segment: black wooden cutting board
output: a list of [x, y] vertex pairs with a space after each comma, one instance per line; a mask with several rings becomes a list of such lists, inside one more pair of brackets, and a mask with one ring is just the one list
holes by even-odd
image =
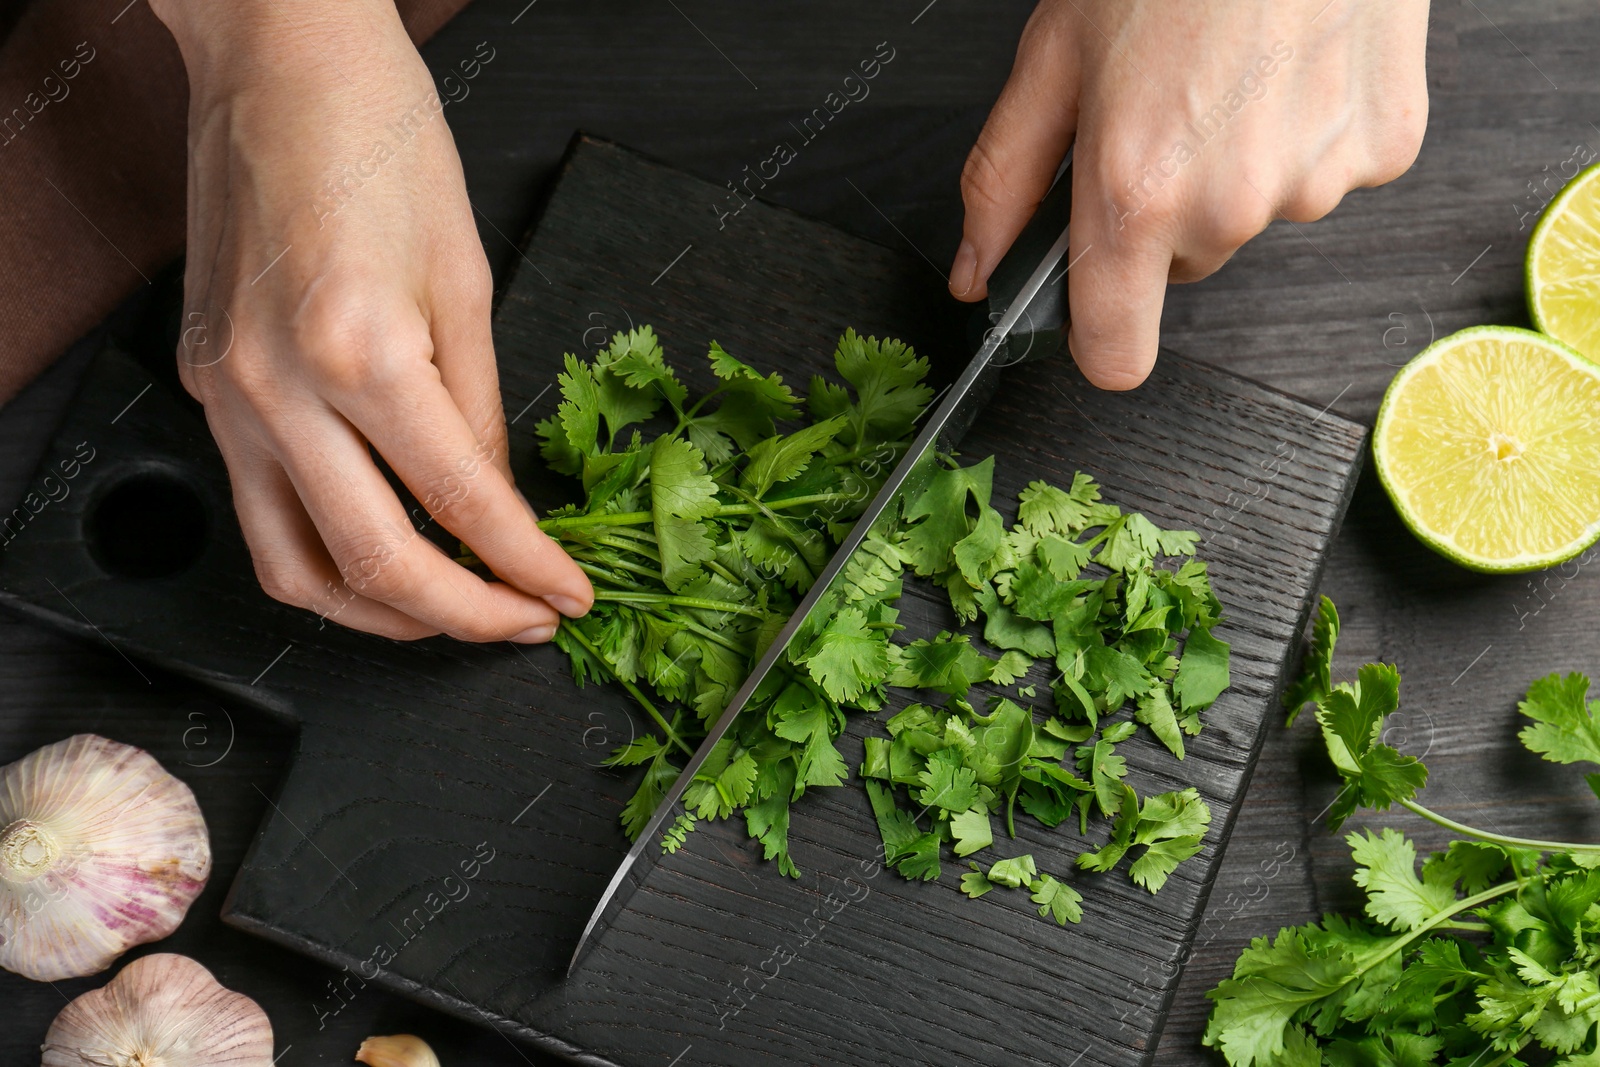
[[[802, 878], [782, 879], [736, 823], [704, 824], [659, 865], [601, 947], [570, 981], [562, 976], [579, 930], [627, 844], [616, 823], [634, 781], [596, 765], [644, 724], [613, 687], [574, 688], [562, 656], [550, 647], [466, 646], [439, 639], [407, 645], [343, 631], [260, 593], [232, 514], [225, 472], [196, 406], [123, 355], [103, 353], [50, 450], [35, 491], [4, 526], [0, 593], [12, 607], [216, 687], [227, 705], [298, 721], [300, 749], [226, 906], [228, 921], [346, 968], [339, 986], [309, 993], [329, 1016], [376, 982], [592, 1064], [1124, 1064], [1147, 1062], [1335, 532], [1359, 466], [1364, 428], [1229, 373], [1165, 352], [1151, 382], [1135, 393], [1099, 393], [1064, 358], [1014, 367], [963, 449], [970, 459], [995, 454], [997, 503], [1037, 477], [1064, 483], [1080, 468], [1101, 481], [1108, 499], [1166, 526], [1201, 530], [1233, 651], [1233, 681], [1180, 765], [1143, 733], [1120, 747], [1140, 794], [1195, 784], [1215, 812], [1205, 848], [1152, 897], [1120, 875], [1073, 877], [1084, 896], [1084, 922], [1064, 929], [1038, 917], [1022, 893], [962, 897], [955, 863], [934, 883], [909, 883], [877, 867], [878, 835], [859, 787], [811, 791], [795, 808], [790, 841]], [[516, 469], [535, 505], [564, 501], [575, 489], [541, 471], [532, 426], [554, 410], [561, 353], [590, 351], [615, 329], [651, 322], [690, 386], [706, 386], [701, 357], [712, 337], [741, 358], [799, 381], [830, 370], [832, 345], [846, 326], [912, 341], [947, 379], [968, 351], [964, 318], [920, 254], [889, 250], [757, 201], [730, 216], [729, 191], [606, 143], [577, 140], [498, 311], [496, 334]], [[1071, 830], [1024, 826], [1004, 854], [1034, 853], [1043, 869], [1066, 873], [1083, 844]], [[909, 640], [951, 625], [937, 599], [911, 592], [904, 605]], [[852, 763], [876, 721], [859, 717], [843, 745]]]

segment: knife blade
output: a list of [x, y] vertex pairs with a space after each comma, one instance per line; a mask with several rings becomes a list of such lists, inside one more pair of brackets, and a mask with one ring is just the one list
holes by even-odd
[[[831, 611], [844, 591], [843, 575], [854, 552], [874, 530], [893, 522], [902, 501], [918, 497], [932, 478], [939, 453], [952, 451], [991, 397], [1002, 368], [1039, 355], [1033, 339], [1042, 335], [1059, 344], [1065, 300], [1055, 286], [1067, 271], [1060, 266], [1069, 246], [1069, 232], [1064, 222], [1069, 212], [1071, 177], [1070, 152], [1053, 186], [993, 276], [994, 286], [1002, 292], [1022, 277], [1005, 310], [990, 314], [994, 324], [985, 330], [976, 353], [852, 527], [789, 620], [770, 643], [664, 797], [611, 878], [583, 930], [568, 967], [569, 978], [606, 933], [663, 854], [659, 839], [663, 826], [681, 813], [683, 795], [717, 743], [722, 739], [810, 616]], [[1010, 342], [1014, 334], [1028, 337], [1028, 345], [1015, 352]], [[1050, 242], [1040, 258], [1037, 250], [1045, 240]]]

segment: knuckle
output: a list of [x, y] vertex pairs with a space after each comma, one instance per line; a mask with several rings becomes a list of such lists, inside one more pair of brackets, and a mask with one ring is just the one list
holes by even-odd
[[345, 286], [309, 297], [292, 319], [291, 337], [294, 347], [308, 358], [308, 368], [314, 381], [335, 395], [355, 396], [385, 389], [396, 375], [419, 362], [431, 360], [432, 348], [426, 325], [415, 315], [396, 314], [391, 302], [349, 299]]
[[262, 590], [274, 600], [296, 607], [309, 607], [316, 601], [298, 570], [281, 562], [253, 556], [254, 571]]
[[330, 547], [342, 578], [352, 591], [372, 599], [387, 602], [400, 598], [411, 591], [410, 569], [402, 557], [399, 548], [388, 540], [368, 540]]
[[964, 204], [968, 211], [985, 208], [1010, 208], [1016, 201], [1016, 196], [1008, 187], [994, 150], [991, 145], [992, 137], [987, 126], [969, 153], [961, 171], [960, 188]]
[[1395, 180], [1407, 172], [1416, 161], [1422, 145], [1427, 125], [1427, 108], [1425, 99], [1420, 106], [1416, 104], [1399, 108], [1390, 118], [1388, 128], [1380, 135], [1373, 151], [1373, 184], [1382, 184]]
[[1257, 191], [1259, 182], [1253, 187], [1241, 180], [1239, 189], [1232, 195], [1221, 199], [1209, 214], [1208, 224], [1210, 243], [1218, 250], [1228, 254], [1247, 243], [1267, 228], [1275, 215], [1271, 199]]
[[491, 517], [493, 504], [489, 498], [489, 487], [483, 483], [481, 469], [475, 466], [471, 468], [458, 467], [431, 484], [420, 501], [425, 509], [448, 528], [457, 532], [467, 528], [475, 528]]
[[1314, 222], [1330, 214], [1341, 202], [1346, 190], [1343, 183], [1318, 182], [1303, 185], [1288, 197], [1282, 208], [1283, 217], [1299, 223]]

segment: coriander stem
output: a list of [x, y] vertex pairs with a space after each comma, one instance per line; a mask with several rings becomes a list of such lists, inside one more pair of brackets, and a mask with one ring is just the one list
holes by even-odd
[[1525, 1037], [1523, 1041], [1516, 1048], [1507, 1050], [1493, 1060], [1484, 1064], [1483, 1067], [1501, 1067], [1512, 1058], [1523, 1050], [1532, 1038]]
[[1362, 967], [1352, 979], [1365, 973], [1397, 952], [1405, 948], [1418, 938], [1451, 921], [1454, 915], [1470, 910], [1482, 904], [1520, 888], [1516, 882], [1506, 882], [1458, 901], [1454, 908], [1440, 913], [1408, 933]]
[[574, 561], [582, 569], [593, 577], [610, 580], [611, 576], [605, 572], [604, 567], [609, 567], [627, 571], [658, 581], [662, 581], [662, 574], [622, 559], [615, 559], [604, 561], [603, 567], [599, 561], [595, 561], [573, 554]]
[[712, 599], [642, 592], [601, 590], [595, 593], [595, 600], [632, 604], [656, 604], [691, 609], [717, 611], [745, 615], [759, 619], [765, 616], [761, 611], [742, 605]]
[[1443, 924], [1438, 928], [1476, 933], [1487, 933], [1492, 932], [1492, 928], [1486, 924], [1477, 922], [1453, 920]]
[[1402, 806], [1429, 821], [1457, 833], [1504, 846], [1544, 852], [1573, 852], [1600, 853], [1600, 844], [1586, 844], [1519, 838], [1484, 831], [1455, 821], [1437, 813], [1411, 800], [1404, 799], [1399, 801]]
[[[592, 543], [633, 553], [652, 562], [659, 563], [659, 553], [652, 548], [650, 543], [640, 540], [613, 537], [609, 533], [592, 536]], [[615, 528], [612, 533], [632, 532], [624, 528]]]
[[602, 665], [606, 668], [608, 673], [626, 689], [662, 729], [668, 739], [687, 755], [691, 757], [695, 754], [693, 749], [682, 740], [673, 728], [654, 706], [634, 684], [618, 676], [606, 660], [571, 620], [563, 618], [560, 624], [561, 628], [571, 636]]
[[[654, 523], [653, 512], [637, 511], [566, 516], [543, 520], [537, 525], [547, 533], [555, 533], [562, 530], [590, 526], [607, 526], [624, 527]], [[859, 499], [855, 494], [841, 493], [820, 493], [768, 501], [756, 506], [746, 504], [720, 505], [710, 517], [727, 517], [760, 514], [766, 509], [792, 508], [816, 504]]]
[[684, 617], [678, 619], [687, 629], [744, 657], [750, 656], [749, 649], [743, 649], [719, 633]]

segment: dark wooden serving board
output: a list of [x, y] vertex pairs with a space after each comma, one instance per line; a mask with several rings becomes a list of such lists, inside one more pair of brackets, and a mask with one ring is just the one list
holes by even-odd
[[[572, 980], [562, 976], [578, 932], [626, 845], [616, 820], [634, 782], [596, 765], [643, 724], [613, 687], [576, 688], [555, 649], [464, 646], [440, 639], [405, 645], [340, 630], [261, 594], [233, 517], [225, 472], [195, 405], [126, 356], [104, 352], [47, 455], [39, 484], [0, 554], [0, 596], [23, 612], [215, 687], [225, 705], [298, 722], [300, 750], [227, 902], [227, 921], [346, 968], [340, 987], [307, 992], [331, 1016], [370, 982], [397, 989], [589, 1064], [946, 1064], [1147, 1063], [1315, 589], [1325, 550], [1349, 498], [1366, 431], [1334, 414], [1170, 352], [1139, 392], [1109, 395], [1090, 388], [1065, 357], [1014, 367], [964, 448], [970, 458], [995, 454], [997, 502], [1037, 477], [1064, 482], [1079, 468], [1102, 481], [1107, 498], [1167, 526], [1201, 530], [1233, 649], [1233, 682], [1180, 765], [1144, 734], [1120, 746], [1140, 794], [1195, 784], [1215, 812], [1205, 849], [1152, 898], [1121, 875], [1072, 877], [1085, 896], [1083, 924], [1062, 929], [1038, 917], [1021, 893], [964, 898], [953, 862], [937, 883], [908, 883], [872, 863], [880, 845], [859, 787], [812, 791], [795, 809], [790, 837], [801, 880], [782, 879], [736, 823], [704, 825], [657, 867], [605, 942]], [[496, 334], [516, 469], [536, 506], [573, 492], [539, 469], [533, 424], [555, 409], [554, 377], [564, 351], [589, 351], [615, 329], [650, 322], [691, 385], [705, 386], [701, 356], [709, 340], [800, 382], [831, 369], [832, 344], [844, 327], [911, 340], [947, 378], [967, 351], [966, 323], [928, 263], [759, 202], [720, 220], [727, 190], [602, 142], [576, 141], [498, 312]], [[1002, 854], [1033, 852], [1043, 868], [1065, 875], [1083, 844], [1071, 830], [1022, 826]], [[936, 599], [911, 594], [903, 605], [912, 638], [950, 625]], [[858, 718], [844, 746], [852, 763], [875, 720]]]

